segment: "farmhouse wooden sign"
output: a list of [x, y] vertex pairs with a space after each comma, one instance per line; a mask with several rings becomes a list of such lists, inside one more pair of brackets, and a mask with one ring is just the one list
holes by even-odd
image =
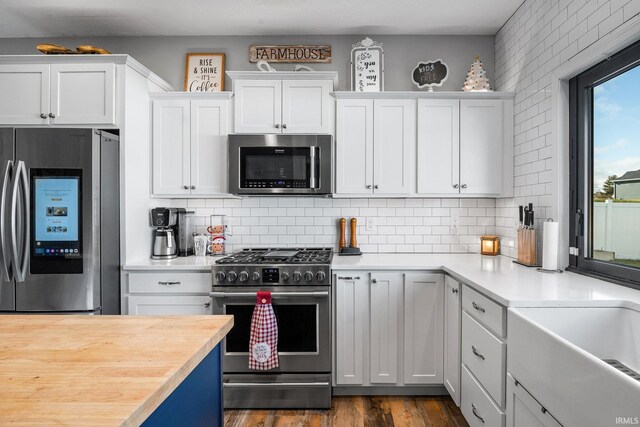
[[253, 45], [249, 47], [249, 62], [254, 63], [263, 60], [268, 62], [281, 63], [331, 63], [331, 45]]
[[187, 53], [185, 71], [184, 90], [188, 92], [215, 92], [224, 90], [224, 80], [225, 54], [221, 53]]

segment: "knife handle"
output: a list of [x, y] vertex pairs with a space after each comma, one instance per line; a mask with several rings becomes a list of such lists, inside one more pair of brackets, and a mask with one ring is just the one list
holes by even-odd
[[346, 220], [343, 216], [339, 221], [339, 228], [340, 232], [339, 239], [339, 248], [340, 250], [346, 246], [345, 230], [346, 226]]
[[350, 225], [351, 223], [351, 233], [350, 246], [355, 248], [358, 247], [357, 244], [357, 240], [356, 236], [357, 232], [356, 230], [357, 226], [357, 219], [355, 218], [351, 218]]
[[524, 206], [520, 205], [519, 208], [519, 222], [522, 226], [524, 219]]

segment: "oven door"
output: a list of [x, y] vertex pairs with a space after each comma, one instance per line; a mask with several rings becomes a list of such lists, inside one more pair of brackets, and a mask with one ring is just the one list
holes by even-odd
[[272, 305], [278, 322], [278, 344], [279, 368], [266, 371], [270, 373], [284, 372], [288, 373], [301, 372], [330, 372], [331, 366], [330, 321], [330, 293], [328, 287], [284, 287], [280, 286], [267, 289], [255, 287], [218, 287], [212, 292], [213, 314], [234, 315], [234, 326], [224, 340], [223, 349], [224, 359], [223, 364], [225, 373], [257, 373], [248, 368], [249, 348], [251, 321], [256, 301], [256, 291], [261, 290], [269, 290], [272, 294]]

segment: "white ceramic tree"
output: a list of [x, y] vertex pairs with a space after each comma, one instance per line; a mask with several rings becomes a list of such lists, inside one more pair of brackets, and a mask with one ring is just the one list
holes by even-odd
[[464, 83], [463, 91], [491, 91], [488, 79], [482, 63], [478, 55], [471, 66]]

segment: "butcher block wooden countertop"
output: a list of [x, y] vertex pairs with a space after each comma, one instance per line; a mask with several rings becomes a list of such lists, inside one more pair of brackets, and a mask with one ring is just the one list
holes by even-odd
[[139, 425], [158, 407], [224, 337], [233, 325], [233, 316], [87, 316], [45, 315], [1, 315], [0, 320], [0, 425], [85, 425], [98, 426]]

